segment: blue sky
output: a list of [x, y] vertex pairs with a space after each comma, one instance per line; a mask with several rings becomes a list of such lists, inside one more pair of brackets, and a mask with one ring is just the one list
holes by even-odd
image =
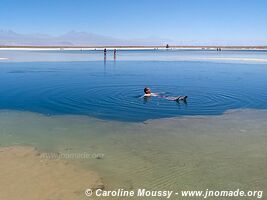
[[238, 40], [243, 41], [266, 40], [267, 36], [267, 0], [0, 0], [1, 4], [0, 11], [0, 29], [7, 30], [11, 30], [21, 33], [43, 33], [57, 35], [67, 32], [71, 30], [88, 32], [126, 39], [134, 38], [157, 37], [180, 41], [182, 40], [211, 41], [222, 40], [231, 41]]

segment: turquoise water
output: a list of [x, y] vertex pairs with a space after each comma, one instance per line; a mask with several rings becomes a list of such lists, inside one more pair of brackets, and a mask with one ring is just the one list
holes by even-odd
[[[127, 121], [144, 121], [150, 119], [189, 115], [218, 115], [230, 109], [248, 108], [267, 109], [267, 65], [263, 64], [222, 63], [191, 61], [118, 61], [105, 62], [99, 61], [69, 62], [0, 62], [0, 109], [8, 109], [37, 112], [47, 115], [69, 114], [86, 115], [104, 119]], [[150, 87], [153, 92], [158, 92], [166, 96], [189, 95], [188, 102], [174, 102], [155, 97], [144, 99], [139, 97], [143, 95], [143, 87]]]

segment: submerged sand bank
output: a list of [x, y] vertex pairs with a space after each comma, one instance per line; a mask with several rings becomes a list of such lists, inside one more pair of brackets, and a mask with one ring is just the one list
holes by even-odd
[[[267, 152], [267, 110], [231, 110], [222, 115], [214, 116], [193, 116], [164, 119], [150, 120], [140, 123], [133, 123], [101, 120], [85, 116], [46, 116], [39, 114], [27, 112], [7, 111], [0, 111], [0, 146], [21, 145], [32, 145], [45, 152], [74, 153], [102, 153], [106, 156], [102, 159], [80, 159], [76, 160], [82, 167], [96, 171], [102, 176], [105, 183], [105, 190], [122, 188], [128, 190], [139, 188], [166, 190], [234, 190], [238, 188], [246, 191], [251, 190], [262, 190], [266, 194], [267, 182], [267, 162], [266, 158]], [[20, 187], [21, 181], [14, 182], [25, 178], [25, 186], [35, 185], [39, 181], [32, 182], [25, 177], [32, 177], [42, 171], [58, 168], [57, 164], [53, 164], [54, 160], [46, 162], [52, 168], [46, 169], [41, 165], [34, 165], [31, 161], [37, 159], [30, 153], [30, 165], [24, 163], [25, 167], [18, 161], [23, 159], [14, 158], [8, 152], [6, 160], [14, 161], [14, 165], [10, 164], [2, 165], [5, 161], [0, 158], [1, 167], [0, 171], [6, 171], [0, 174], [1, 180], [0, 185], [6, 184], [2, 189], [5, 195], [12, 193], [13, 188]], [[56, 188], [49, 185], [53, 180], [53, 176], [47, 182], [44, 175], [40, 176], [45, 179], [43, 187], [38, 186], [34, 188], [38, 191], [37, 196], [45, 192], [55, 196], [50, 197], [51, 200], [59, 199], [57, 195], [63, 192], [64, 188], [73, 196], [85, 186], [81, 185], [85, 179], [78, 173], [77, 179], [73, 179], [68, 188], [67, 184], [72, 176], [65, 177], [59, 173], [54, 176], [64, 182]], [[67, 172], [67, 166], [62, 166], [62, 171]], [[86, 174], [78, 168], [78, 172]], [[241, 197], [236, 199], [252, 199]], [[0, 199], [12, 199], [6, 198], [0, 196]], [[69, 174], [73, 174], [72, 169]], [[73, 190], [74, 186], [78, 189]]]
[[0, 148], [0, 186], [0, 199], [11, 200], [15, 199], [26, 200], [47, 200], [49, 199], [80, 200], [85, 197], [84, 192], [86, 188], [96, 188], [103, 187], [101, 180], [96, 173], [88, 170], [82, 169], [67, 162], [62, 160], [52, 160], [42, 159], [39, 152], [34, 147], [20, 146], [13, 146], [11, 147], [4, 147]]

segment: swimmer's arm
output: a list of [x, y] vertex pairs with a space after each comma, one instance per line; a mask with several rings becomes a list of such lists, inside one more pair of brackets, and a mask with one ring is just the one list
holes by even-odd
[[156, 96], [154, 97], [159, 96], [160, 96], [159, 93], [153, 93], [149, 94], [145, 94], [138, 98], [151, 97]]
[[140, 97], [139, 98], [151, 97], [153, 95], [149, 94], [145, 94]]
[[159, 96], [159, 93], [151, 93], [150, 96]]

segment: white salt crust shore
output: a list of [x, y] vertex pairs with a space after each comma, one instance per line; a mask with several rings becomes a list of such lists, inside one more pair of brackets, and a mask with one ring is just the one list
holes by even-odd
[[[161, 50], [166, 50], [166, 47], [156, 47], [158, 46], [152, 47], [154, 46], [146, 47], [117, 47], [113, 46], [115, 47], [0, 47], [0, 50], [14, 50], [31, 51], [35, 51], [35, 50], [39, 51], [56, 50], [54, 51], [63, 50], [78, 50], [76, 51], [85, 50], [102, 50], [106, 48], [107, 50], [111, 50], [115, 49], [120, 50], [152, 50], [156, 49]], [[215, 50], [218, 48], [214, 47], [171, 47], [168, 49], [173, 50], [204, 50], [202, 51], [209, 50]], [[227, 50], [236, 50], [240, 51], [245, 50], [245, 51], [252, 50], [250, 51], [257, 50], [267, 50], [267, 48], [259, 48], [255, 47], [247, 48], [235, 48], [223, 47], [220, 49]]]

